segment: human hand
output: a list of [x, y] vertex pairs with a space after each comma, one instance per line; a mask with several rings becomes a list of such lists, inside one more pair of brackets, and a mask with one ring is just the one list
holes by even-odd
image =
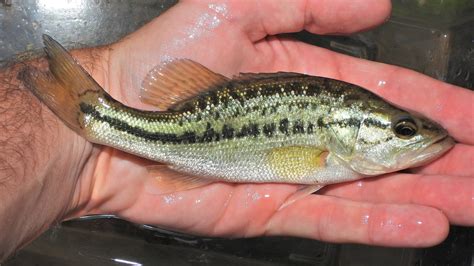
[[441, 159], [412, 173], [400, 173], [349, 183], [330, 186], [317, 195], [311, 195], [278, 212], [279, 206], [298, 188], [292, 185], [276, 184], [236, 184], [216, 183], [201, 188], [164, 195], [153, 194], [153, 184], [144, 167], [153, 163], [107, 147], [97, 147], [92, 153], [79, 180], [69, 217], [97, 213], [112, 213], [129, 220], [197, 234], [223, 236], [291, 235], [338, 242], [355, 242], [391, 246], [428, 246], [442, 241], [447, 233], [449, 222], [464, 225], [474, 225], [472, 163], [474, 151], [472, 92], [434, 80], [411, 71], [341, 55], [290, 39], [272, 36], [276, 34], [306, 30], [317, 33], [348, 33], [368, 28], [382, 22], [389, 14], [390, 1], [376, 1], [356, 2], [340, 1], [290, 1], [286, 4], [270, 1], [249, 2], [235, 1], [213, 4], [189, 1], [182, 2], [138, 31], [116, 44], [103, 54], [101, 66], [104, 76], [98, 81], [119, 101], [138, 108], [150, 107], [139, 102], [138, 94], [142, 78], [155, 65], [170, 58], [190, 58], [219, 73], [230, 76], [239, 72], [266, 72], [285, 71], [298, 72], [344, 80], [364, 87], [401, 106], [415, 110], [440, 122], [460, 143]]

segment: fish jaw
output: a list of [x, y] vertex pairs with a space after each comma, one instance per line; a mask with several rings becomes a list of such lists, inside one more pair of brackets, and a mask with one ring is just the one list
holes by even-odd
[[363, 155], [354, 155], [350, 158], [340, 158], [339, 160], [344, 163], [353, 170], [364, 176], [375, 176], [421, 166], [429, 163], [437, 159], [447, 152], [448, 150], [452, 148], [455, 142], [449, 135], [444, 135], [423, 145], [425, 148], [412, 149], [414, 150], [393, 156], [394, 159], [389, 161], [381, 161], [369, 160]]
[[418, 167], [429, 163], [436, 160], [448, 151], [454, 146], [455, 142], [453, 138], [449, 136], [445, 136], [435, 141], [432, 144], [428, 145], [425, 149], [421, 150], [418, 154], [413, 157], [412, 161], [413, 163], [410, 167]]

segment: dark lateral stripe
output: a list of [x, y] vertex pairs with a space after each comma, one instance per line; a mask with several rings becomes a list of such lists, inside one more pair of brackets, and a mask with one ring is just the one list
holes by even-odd
[[293, 134], [300, 134], [304, 133], [305, 129], [304, 130], [304, 125], [303, 121], [299, 120], [297, 120], [293, 122]]
[[106, 115], [102, 115], [101, 113], [94, 109], [92, 105], [81, 103], [80, 106], [81, 111], [85, 114], [91, 115], [93, 117], [97, 120], [108, 123], [112, 127], [120, 131], [126, 132], [134, 136], [142, 138], [153, 141], [159, 141], [165, 143], [193, 143], [197, 141], [197, 138], [194, 132], [186, 132], [179, 136], [175, 134], [156, 132], [150, 132], [141, 128], [132, 126], [120, 120]]
[[249, 136], [256, 137], [260, 134], [260, 130], [258, 124], [247, 124], [249, 125], [244, 125], [241, 129], [239, 133], [236, 134], [237, 138], [241, 138]]
[[279, 124], [279, 129], [281, 133], [288, 135], [289, 133], [288, 128], [289, 130], [289, 120], [287, 119], [282, 119]]
[[[207, 143], [224, 139], [228, 140], [229, 139], [249, 137], [257, 137], [262, 133], [267, 137], [273, 137], [277, 132], [277, 125], [273, 123], [264, 124], [261, 128], [258, 124], [252, 123], [245, 125], [238, 131], [229, 125], [225, 124], [220, 132], [215, 130], [210, 123], [207, 123], [205, 131], [201, 134], [195, 134], [197, 132], [187, 131], [180, 135], [171, 133], [151, 132], [136, 126], [132, 126], [121, 120], [102, 114], [96, 110], [92, 105], [81, 103], [80, 105], [81, 111], [85, 114], [91, 115], [95, 119], [107, 123], [112, 127], [120, 131], [122, 131], [137, 137], [152, 141], [158, 141], [164, 143], [178, 144], [201, 143]], [[292, 132], [295, 134], [300, 134], [305, 133], [312, 134], [314, 125], [309, 122], [305, 132], [304, 122], [298, 120], [293, 123]], [[279, 124], [278, 130], [284, 134], [289, 135], [289, 125], [290, 123], [288, 119], [282, 119]]]
[[374, 126], [380, 128], [385, 129], [391, 126], [389, 125], [391, 124], [385, 124], [380, 121], [370, 118], [368, 118], [364, 120], [364, 124], [367, 126]]
[[269, 124], [264, 124], [263, 127], [263, 133], [268, 137], [272, 137], [276, 132], [276, 127], [275, 123], [271, 123]]

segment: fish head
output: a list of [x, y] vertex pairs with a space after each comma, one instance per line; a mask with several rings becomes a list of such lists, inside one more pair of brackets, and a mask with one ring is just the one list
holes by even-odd
[[359, 126], [353, 133], [353, 143], [338, 155], [336, 150], [335, 155], [353, 170], [363, 175], [368, 176], [378, 175], [418, 166], [428, 163], [434, 160], [450, 149], [454, 144], [453, 140], [445, 129], [437, 123], [420, 115], [395, 108], [388, 111], [385, 107], [383, 110], [369, 112], [360, 121]]

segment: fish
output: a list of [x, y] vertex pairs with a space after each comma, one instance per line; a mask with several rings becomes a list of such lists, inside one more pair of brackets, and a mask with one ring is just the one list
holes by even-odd
[[286, 183], [303, 185], [293, 200], [314, 192], [327, 185], [380, 175], [426, 164], [438, 158], [454, 145], [454, 140], [441, 125], [419, 114], [403, 109], [356, 85], [334, 79], [287, 72], [267, 73], [242, 73], [230, 79], [212, 71], [197, 62], [187, 59], [176, 59], [159, 65], [151, 70], [144, 79], [140, 97], [143, 102], [154, 106], [162, 111], [139, 110], [123, 104], [112, 97], [80, 66], [65, 48], [48, 35], [43, 35], [45, 49], [49, 62], [49, 73], [31, 69], [22, 71], [21, 78], [29, 89], [69, 127], [90, 142], [115, 148], [158, 163], [147, 168], [159, 180], [164, 193], [191, 189], [215, 182], [246, 183]]

